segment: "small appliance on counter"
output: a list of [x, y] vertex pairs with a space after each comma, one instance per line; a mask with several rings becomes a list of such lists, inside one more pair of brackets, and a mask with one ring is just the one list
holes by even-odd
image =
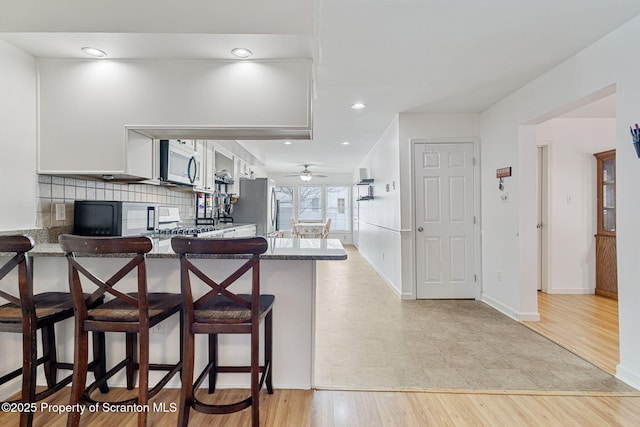
[[74, 206], [74, 234], [86, 236], [126, 236], [144, 234], [152, 234], [158, 227], [158, 205], [154, 204], [139, 202], [107, 201], [75, 201]]

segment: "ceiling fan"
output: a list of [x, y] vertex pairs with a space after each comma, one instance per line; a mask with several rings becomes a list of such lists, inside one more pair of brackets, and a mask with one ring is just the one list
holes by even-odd
[[311, 181], [312, 177], [325, 178], [328, 176], [326, 175], [312, 172], [308, 169], [309, 165], [305, 164], [303, 170], [298, 173], [285, 175], [283, 176], [290, 177], [294, 177], [299, 176], [301, 180], [306, 182]]

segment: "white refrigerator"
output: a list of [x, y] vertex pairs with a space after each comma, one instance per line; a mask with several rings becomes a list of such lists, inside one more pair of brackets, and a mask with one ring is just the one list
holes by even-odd
[[232, 215], [234, 223], [255, 223], [257, 226], [257, 235], [266, 236], [275, 233], [276, 229], [277, 207], [275, 189], [275, 183], [272, 179], [264, 178], [256, 178], [254, 179], [243, 179], [239, 180], [240, 186], [239, 197], [234, 206]]

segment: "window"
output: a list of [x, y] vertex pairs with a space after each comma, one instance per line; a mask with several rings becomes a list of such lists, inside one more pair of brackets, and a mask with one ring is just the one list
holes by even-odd
[[349, 193], [349, 187], [339, 186], [341, 187], [326, 187], [326, 217], [331, 219], [331, 230], [350, 230], [350, 224]]
[[351, 231], [351, 201], [350, 186], [308, 185], [299, 185], [297, 186], [286, 186], [276, 187], [276, 197], [279, 202], [278, 223], [278, 230], [287, 231], [291, 229], [290, 219], [293, 217], [296, 221], [324, 222], [327, 218], [331, 218], [331, 231]]
[[298, 214], [297, 219], [300, 221], [312, 221], [319, 222], [323, 221], [322, 190], [322, 186], [299, 186], [299, 193]]

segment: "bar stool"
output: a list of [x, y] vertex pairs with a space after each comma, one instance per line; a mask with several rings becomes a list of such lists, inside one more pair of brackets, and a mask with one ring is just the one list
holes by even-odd
[[[178, 426], [187, 426], [191, 407], [198, 412], [210, 414], [222, 414], [240, 411], [251, 406], [252, 426], [259, 427], [259, 392], [265, 382], [269, 394], [273, 393], [271, 364], [272, 358], [272, 322], [274, 295], [260, 295], [260, 254], [264, 253], [268, 246], [267, 240], [262, 237], [228, 239], [180, 237], [173, 237], [172, 242], [173, 251], [179, 254], [181, 270], [181, 285], [183, 300], [183, 315], [185, 323], [184, 336], [184, 353]], [[195, 392], [209, 374], [209, 393], [214, 393], [217, 372], [239, 372], [250, 373], [251, 385], [251, 392], [249, 397], [235, 403], [223, 405], [208, 404], [196, 399]], [[218, 334], [251, 334], [251, 366], [218, 366]], [[243, 254], [251, 257], [221, 282], [214, 281], [189, 259], [203, 254], [222, 255]], [[209, 338], [209, 362], [194, 384], [194, 334], [207, 334]], [[229, 286], [251, 270], [251, 294], [235, 293], [229, 290]], [[192, 275], [208, 286], [204, 295], [194, 300], [191, 278]], [[259, 332], [260, 322], [264, 319], [265, 332], [264, 347], [264, 364], [259, 366]]]
[[[73, 364], [58, 362], [56, 352], [55, 323], [73, 317], [73, 301], [69, 292], [47, 292], [34, 295], [31, 257], [26, 253], [34, 247], [34, 241], [29, 236], [0, 236], [0, 253], [16, 253], [13, 257], [0, 268], [0, 281], [17, 266], [18, 276], [18, 297], [0, 289], [0, 297], [9, 303], [0, 306], [0, 332], [23, 333], [23, 366], [1, 377], [0, 386], [22, 375], [21, 398], [15, 402], [33, 403], [49, 396], [69, 384], [72, 378], [71, 374], [58, 381], [57, 377], [58, 369], [73, 370]], [[37, 366], [43, 364], [47, 388], [36, 394]], [[32, 426], [34, 413], [30, 411], [22, 411], [20, 415], [20, 426]], [[37, 358], [37, 329], [41, 329], [42, 341], [42, 358]], [[105, 349], [98, 345], [105, 343], [94, 335], [95, 351], [99, 353]], [[93, 361], [89, 368], [98, 369], [97, 374], [104, 372]], [[103, 299], [96, 299], [94, 305], [100, 304]], [[103, 387], [103, 391], [109, 391]]]
[[[85, 237], [70, 235], [61, 235], [58, 239], [69, 263], [69, 282], [76, 312], [75, 319], [74, 368], [70, 404], [73, 405], [83, 403], [100, 403], [91, 398], [91, 393], [119, 371], [126, 367], [127, 388], [132, 391], [135, 382], [134, 371], [138, 370], [138, 390], [137, 397], [117, 402], [109, 402], [118, 405], [147, 405], [150, 398], [156, 395], [181, 368], [181, 360], [175, 364], [150, 364], [149, 359], [149, 333], [151, 328], [181, 310], [181, 298], [179, 294], [165, 293], [148, 293], [145, 256], [152, 248], [152, 241], [146, 237]], [[124, 332], [126, 336], [126, 357], [105, 374], [103, 377], [86, 388], [87, 349], [87, 331], [114, 332]], [[77, 257], [83, 254], [112, 255], [133, 255], [127, 264], [105, 280], [99, 278], [82, 265]], [[107, 293], [115, 297], [96, 308], [90, 308], [84, 298], [80, 297], [83, 293], [83, 282], [81, 275], [98, 288], [91, 294], [91, 298], [99, 298]], [[133, 270], [137, 270], [137, 292], [125, 294], [114, 287]], [[168, 371], [153, 388], [149, 388], [148, 380], [149, 370], [161, 370]], [[67, 426], [78, 426], [80, 419], [80, 412], [73, 411], [68, 414]], [[146, 426], [147, 411], [138, 411], [138, 427]], [[137, 338], [140, 334], [138, 353], [136, 356]], [[180, 334], [182, 338], [182, 321]]]

